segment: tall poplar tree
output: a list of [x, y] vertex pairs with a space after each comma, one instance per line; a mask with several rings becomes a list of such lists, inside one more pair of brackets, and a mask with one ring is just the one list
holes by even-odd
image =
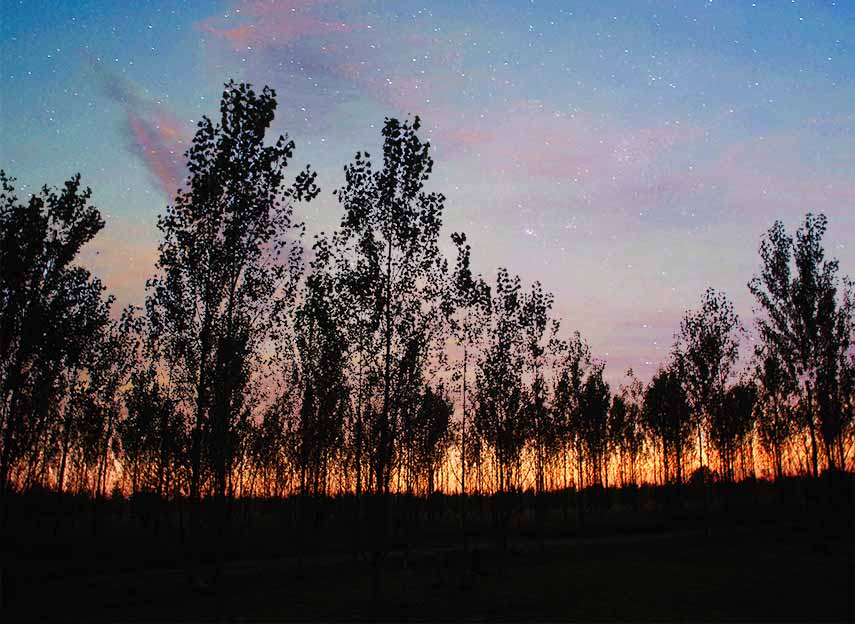
[[780, 377], [780, 384], [793, 389], [798, 399], [798, 408], [794, 413], [798, 429], [805, 431], [809, 441], [809, 466], [811, 474], [818, 475], [820, 448], [824, 444], [828, 468], [834, 469], [842, 466], [842, 435], [846, 427], [842, 403], [836, 398], [845, 364], [851, 355], [853, 306], [851, 289], [841, 290], [838, 260], [826, 258], [822, 240], [828, 225], [827, 217], [808, 213], [793, 237], [788, 233], [782, 222], [778, 221], [769, 229], [760, 244], [761, 272], [749, 282], [749, 288], [759, 304], [757, 326], [760, 339], [765, 355], [777, 360], [776, 376]]
[[389, 511], [388, 499], [402, 414], [418, 400], [422, 373], [443, 345], [440, 340], [443, 327], [442, 298], [448, 266], [438, 247], [445, 200], [443, 194], [425, 189], [434, 165], [429, 144], [419, 137], [420, 121], [416, 116], [412, 122], [386, 118], [382, 131], [383, 142], [382, 167], [375, 168], [368, 153], [358, 152], [353, 162], [345, 167], [345, 185], [335, 192], [345, 212], [333, 241], [346, 300], [350, 306], [351, 326], [360, 351], [357, 373], [363, 383], [373, 379], [380, 385], [362, 395], [358, 423], [360, 438], [367, 430], [371, 443], [358, 447], [370, 452], [371, 488], [374, 494], [374, 591], [379, 592], [379, 565], [385, 545]]
[[211, 489], [217, 497], [224, 498], [233, 458], [235, 425], [247, 415], [250, 388], [260, 362], [267, 356], [263, 348], [281, 332], [291, 306], [300, 269], [299, 225], [293, 222], [293, 203], [316, 196], [313, 173], [303, 170], [289, 188], [284, 185], [286, 168], [294, 152], [294, 142], [280, 135], [272, 145], [265, 144], [265, 135], [274, 119], [276, 94], [268, 87], [257, 93], [249, 84], [227, 83], [223, 92], [219, 123], [203, 116], [187, 154], [189, 174], [185, 188], [178, 191], [174, 202], [157, 222], [162, 235], [156, 275], [148, 281], [148, 325], [159, 343], [180, 397], [180, 407], [190, 422], [190, 496], [198, 501], [206, 474], [211, 476]]
[[0, 498], [8, 489], [36, 484], [46, 485], [47, 463], [52, 460], [62, 434], [62, 417], [68, 397], [96, 344], [108, 325], [112, 298], [103, 296], [104, 286], [89, 271], [75, 264], [80, 251], [105, 225], [100, 213], [90, 202], [91, 191], [82, 187], [79, 175], [73, 176], [59, 191], [45, 187], [22, 203], [18, 198], [11, 178], [0, 170]]
[[674, 351], [676, 365], [693, 408], [693, 418], [697, 435], [699, 467], [704, 468], [704, 439], [714, 413], [722, 404], [728, 379], [738, 357], [738, 344], [739, 319], [725, 294], [710, 288], [705, 291], [700, 309], [686, 312], [681, 322]]

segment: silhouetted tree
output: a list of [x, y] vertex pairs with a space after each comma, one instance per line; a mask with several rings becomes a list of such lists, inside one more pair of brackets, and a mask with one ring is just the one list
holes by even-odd
[[117, 428], [121, 445], [123, 472], [131, 479], [131, 493], [152, 492], [165, 499], [178, 493], [177, 487], [181, 481], [180, 473], [186, 464], [186, 434], [185, 427], [164, 384], [158, 377], [156, 370], [150, 361], [143, 363], [133, 372], [124, 398], [126, 417], [120, 421]]
[[429, 153], [430, 145], [419, 138], [420, 120], [416, 117], [412, 123], [387, 118], [383, 130], [383, 168], [374, 170], [367, 153], [358, 153], [353, 163], [345, 167], [346, 185], [336, 192], [345, 212], [335, 239], [346, 285], [351, 291], [348, 301], [353, 307], [351, 314], [364, 320], [363, 328], [376, 336], [382, 393], [373, 426], [376, 436], [372, 469], [374, 490], [378, 493], [389, 492], [396, 428], [397, 408], [404, 397], [394, 386], [409, 356], [424, 364], [437, 326], [444, 263], [437, 246], [445, 198], [440, 194], [423, 190], [434, 165]]
[[[353, 162], [345, 167], [345, 185], [335, 192], [345, 212], [333, 242], [351, 319], [351, 334], [360, 352], [357, 358], [358, 393], [357, 420], [357, 452], [369, 451], [372, 489], [375, 494], [374, 591], [379, 592], [379, 565], [385, 542], [388, 519], [388, 499], [402, 414], [418, 401], [424, 369], [429, 365], [431, 356], [438, 353], [443, 322], [442, 297], [447, 267], [438, 245], [445, 196], [424, 190], [433, 166], [429, 144], [419, 137], [420, 122], [418, 116], [411, 122], [387, 118], [383, 128], [383, 167], [375, 171], [368, 153], [357, 153]], [[375, 392], [369, 382], [378, 382], [380, 393]]]
[[551, 293], [545, 292], [540, 282], [534, 282], [530, 291], [523, 296], [520, 313], [525, 371], [528, 380], [527, 397], [527, 418], [531, 428], [529, 443], [533, 452], [535, 479], [535, 492], [540, 496], [546, 491], [546, 474], [548, 457], [554, 445], [555, 431], [551, 411], [548, 405], [548, 389], [546, 376], [547, 358], [558, 348], [557, 337], [559, 326], [558, 320], [549, 318], [554, 299]]
[[155, 276], [149, 282], [148, 314], [150, 327], [163, 347], [178, 394], [179, 406], [191, 422], [190, 457], [191, 475], [190, 496], [199, 499], [205, 466], [211, 469], [213, 493], [224, 498], [233, 458], [234, 425], [247, 415], [249, 390], [257, 367], [264, 357], [263, 346], [281, 331], [293, 300], [300, 264], [301, 247], [293, 242], [302, 230], [292, 222], [294, 202], [315, 196], [314, 174], [303, 170], [290, 188], [283, 188], [284, 171], [293, 154], [294, 143], [280, 136], [273, 145], [264, 145], [265, 134], [273, 120], [276, 106], [275, 91], [266, 87], [258, 94], [248, 85], [228, 82], [223, 93], [219, 124], [204, 116], [187, 154], [189, 174], [186, 189], [178, 191], [174, 203], [157, 222], [163, 237]]
[[687, 311], [682, 320], [674, 349], [677, 367], [693, 409], [693, 418], [697, 434], [700, 467], [704, 468], [703, 433], [709, 426], [712, 415], [720, 407], [729, 375], [738, 356], [738, 339], [739, 321], [731, 303], [724, 294], [709, 288], [704, 294], [701, 308], [696, 311]]
[[778, 372], [796, 392], [799, 400], [797, 413], [799, 427], [807, 431], [810, 445], [810, 469], [813, 476], [818, 474], [820, 441], [825, 443], [828, 466], [833, 469], [839, 465], [842, 431], [839, 404], [833, 397], [839, 378], [840, 368], [834, 363], [846, 358], [852, 339], [851, 326], [852, 310], [851, 295], [847, 292], [839, 298], [838, 261], [826, 259], [822, 241], [827, 228], [826, 216], [808, 214], [794, 237], [787, 233], [782, 222], [778, 221], [768, 230], [760, 245], [761, 272], [749, 282], [749, 288], [757, 300], [762, 314], [757, 320], [759, 336], [767, 356], [777, 359], [781, 366]]
[[96, 341], [107, 325], [112, 298], [103, 298], [103, 284], [86, 270], [73, 264], [81, 248], [95, 236], [104, 224], [99, 211], [89, 203], [92, 191], [81, 188], [79, 175], [71, 178], [59, 192], [45, 187], [22, 204], [16, 196], [12, 178], [0, 172], [0, 336], [0, 495], [13, 488], [45, 483], [48, 474], [47, 467], [58, 447], [68, 445], [61, 436], [71, 437], [74, 426], [71, 419], [63, 432], [61, 414], [74, 418], [65, 404], [76, 384]]
[[581, 490], [584, 482], [583, 473], [584, 444], [582, 406], [581, 399], [583, 388], [592, 363], [590, 349], [577, 331], [571, 341], [561, 344], [556, 364], [557, 369], [555, 387], [553, 391], [553, 409], [555, 413], [554, 419], [559, 436], [562, 440], [562, 466], [564, 487], [567, 488], [567, 455], [568, 447], [572, 448], [576, 462], [576, 488]]
[[491, 307], [490, 323], [486, 329], [484, 342], [477, 366], [475, 396], [476, 407], [474, 424], [479, 436], [491, 453], [494, 473], [494, 490], [501, 493], [509, 492], [520, 485], [520, 460], [530, 432], [524, 385], [525, 353], [523, 349], [521, 284], [518, 276], [511, 277], [506, 269], [499, 269]]
[[735, 384], [727, 389], [720, 406], [711, 413], [710, 426], [710, 439], [719, 456], [721, 477], [729, 483], [734, 481], [734, 466], [737, 455], [744, 447], [753, 432], [755, 403], [757, 399], [757, 393], [755, 385], [744, 382]]
[[83, 394], [84, 398], [79, 425], [83, 434], [83, 452], [86, 464], [94, 468], [94, 480], [92, 492], [94, 496], [105, 496], [111, 456], [115, 459], [116, 451], [120, 448], [117, 427], [120, 420], [122, 404], [122, 390], [129, 381], [136, 361], [135, 357], [139, 340], [139, 320], [133, 307], [124, 310], [119, 320], [108, 323], [94, 342], [92, 352], [87, 363], [87, 374]]
[[[35, 437], [24, 484], [27, 488], [35, 483], [47, 484], [38, 475], [43, 475], [57, 451], [59, 455], [56, 485], [59, 493], [63, 492], [71, 465], [75, 468], [75, 490], [96, 495], [100, 492], [101, 476], [99, 469], [108, 467], [101, 461], [102, 449], [109, 440], [112, 420], [117, 410], [114, 385], [110, 383], [109, 371], [115, 356], [123, 358], [125, 353], [111, 348], [121, 336], [117, 331], [116, 322], [109, 317], [112, 300], [102, 300], [99, 289], [86, 289], [86, 299], [73, 304], [73, 316], [62, 320], [71, 322], [72, 326], [89, 328], [75, 340], [75, 346], [67, 352], [65, 363], [56, 362], [57, 367], [51, 371], [53, 382], [46, 380], [38, 385], [46, 393], [39, 402], [44, 409], [41, 425], [44, 436]], [[108, 446], [103, 455], [105, 462]]]
[[261, 486], [261, 495], [272, 498], [283, 498], [292, 491], [294, 475], [294, 454], [300, 450], [297, 429], [299, 418], [296, 412], [300, 407], [298, 383], [285, 383], [283, 389], [263, 412], [260, 424], [255, 430], [251, 451], [253, 458], [253, 465], [256, 469]]
[[336, 294], [335, 277], [329, 270], [331, 256], [328, 241], [320, 236], [314, 246], [315, 256], [295, 316], [295, 329], [302, 399], [299, 415], [297, 449], [301, 493], [315, 495], [327, 493], [328, 469], [342, 438], [347, 402], [346, 368], [347, 346], [341, 320], [346, 312]]
[[436, 491], [435, 477], [452, 441], [451, 417], [453, 413], [453, 405], [445, 393], [445, 389], [441, 386], [435, 389], [427, 386], [422, 393], [420, 400], [413, 416], [404, 423], [402, 434], [402, 446], [408, 451], [409, 457], [408, 467], [411, 475], [407, 489], [409, 493], [421, 493], [428, 496]]
[[770, 457], [776, 480], [783, 476], [783, 461], [785, 450], [793, 432], [794, 419], [792, 413], [795, 408], [795, 394], [797, 390], [794, 381], [785, 371], [785, 364], [774, 355], [768, 352], [762, 345], [758, 345], [757, 350], [758, 362], [755, 373], [758, 384], [757, 427], [760, 441]]
[[819, 351], [820, 367], [818, 372], [816, 389], [817, 401], [817, 413], [827, 466], [831, 470], [840, 470], [845, 468], [846, 455], [845, 440], [853, 425], [852, 396], [853, 374], [852, 367], [855, 356], [855, 301], [853, 297], [853, 286], [848, 278], [844, 278], [844, 287], [839, 299], [835, 299], [833, 289], [829, 289], [819, 303], [818, 311], [821, 317], [830, 316], [829, 322], [821, 324], [819, 334]]
[[618, 461], [618, 475], [622, 486], [638, 483], [637, 464], [644, 445], [644, 425], [642, 416], [643, 404], [643, 385], [634, 375], [633, 370], [629, 369], [626, 374], [630, 382], [621, 386], [613, 397], [609, 415], [609, 439], [612, 453], [616, 452]]
[[[852, 462], [851, 449], [855, 432], [855, 353], [851, 353], [847, 356], [843, 355], [841, 359], [839, 373], [839, 381], [837, 389], [838, 403], [840, 411], [839, 433], [837, 437], [837, 451], [839, 455], [839, 462], [838, 467], [843, 470], [847, 470], [846, 459], [848, 455]], [[850, 449], [845, 449], [844, 444], [848, 438]], [[850, 312], [850, 319], [853, 317]], [[829, 437], [833, 442], [833, 437]]]
[[657, 440], [662, 454], [663, 482], [668, 484], [675, 475], [677, 484], [682, 484], [683, 480], [682, 468], [687, 440], [691, 434], [692, 424], [692, 413], [688, 398], [679, 375], [672, 367], [659, 369], [646, 389], [644, 397], [644, 416], [647, 427], [653, 437]]
[[467, 467], [478, 463], [481, 453], [475, 453], [475, 446], [471, 444], [467, 447], [467, 442], [478, 433], [474, 429], [471, 435], [467, 429], [467, 418], [470, 398], [467, 394], [469, 378], [470, 353], [477, 348], [490, 312], [491, 296], [490, 289], [480, 276], [473, 276], [471, 266], [471, 250], [464, 233], [454, 233], [451, 238], [457, 250], [456, 262], [451, 278], [452, 283], [447, 291], [446, 313], [449, 319], [452, 334], [457, 344], [462, 350], [462, 360], [459, 376], [461, 396], [460, 448], [461, 494], [461, 521], [463, 529], [463, 547], [466, 551], [466, 499], [467, 495], [466, 476]]
[[611, 400], [610, 389], [603, 377], [605, 363], [599, 362], [594, 362], [582, 387], [580, 398], [580, 422], [581, 434], [585, 454], [588, 460], [588, 484], [599, 486], [607, 485], [606, 468], [608, 441], [608, 414]]

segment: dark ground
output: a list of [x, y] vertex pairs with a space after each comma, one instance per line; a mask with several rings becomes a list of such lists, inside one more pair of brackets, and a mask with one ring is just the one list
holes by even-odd
[[463, 557], [451, 514], [444, 512], [425, 517], [408, 551], [399, 544], [384, 559], [380, 599], [373, 600], [369, 557], [335, 545], [347, 543], [333, 518], [314, 534], [327, 548], [307, 537], [302, 571], [298, 571], [297, 556], [282, 545], [295, 543], [285, 528], [276, 539], [262, 519], [246, 524], [240, 548], [229, 552], [219, 583], [212, 560], [188, 565], [185, 545], [170, 541], [169, 532], [159, 528], [156, 541], [141, 533], [136, 540], [121, 536], [114, 523], [94, 528], [86, 523], [46, 532], [46, 514], [35, 537], [14, 521], [17, 535], [4, 534], [4, 621], [369, 620], [466, 620], [855, 621], [855, 546], [851, 505], [799, 499], [795, 505], [762, 504], [752, 507], [715, 505], [699, 510], [684, 502], [679, 512], [665, 514], [654, 505], [633, 511], [617, 507], [589, 514], [584, 526], [556, 511], [541, 532], [532, 533], [531, 514], [517, 513], [506, 549], [489, 536], [487, 524], [479, 525], [476, 502], [469, 554]]

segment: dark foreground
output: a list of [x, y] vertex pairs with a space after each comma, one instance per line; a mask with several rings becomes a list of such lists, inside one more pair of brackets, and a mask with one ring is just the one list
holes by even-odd
[[298, 578], [292, 561], [283, 560], [235, 563], [226, 567], [224, 592], [195, 584], [179, 571], [144, 571], [58, 579], [27, 589], [9, 621], [226, 620], [313, 620], [380, 619], [403, 620], [696, 620], [853, 621], [852, 546], [840, 538], [815, 539], [799, 531], [780, 531], [772, 534], [649, 536], [639, 540], [595, 540], [574, 544], [547, 544], [543, 552], [538, 547], [518, 548], [505, 555], [483, 551], [480, 573], [464, 572], [457, 553], [430, 553], [412, 557], [407, 567], [400, 557], [388, 560], [381, 601], [371, 601], [370, 567], [339, 560], [307, 561], [302, 578]]
[[[855, 556], [851, 508], [835, 506], [814, 509], [803, 504], [776, 514], [746, 514], [739, 508], [682, 517], [682, 527], [667, 523], [650, 523], [608, 531], [589, 524], [573, 531], [511, 536], [506, 548], [474, 529], [466, 557], [451, 531], [443, 539], [423, 540], [408, 549], [397, 548], [385, 556], [379, 598], [372, 598], [372, 569], [369, 555], [338, 549], [313, 549], [299, 560], [295, 553], [254, 547], [225, 561], [218, 581], [215, 562], [209, 560], [190, 565], [174, 552], [155, 553], [150, 545], [86, 540], [64, 544], [45, 538], [40, 548], [6, 544], [7, 566], [19, 571], [5, 591], [4, 621], [60, 621], [203, 620], [242, 621], [267, 620], [482, 620], [853, 621], [855, 617]], [[650, 511], [635, 516], [638, 520], [654, 513]]]

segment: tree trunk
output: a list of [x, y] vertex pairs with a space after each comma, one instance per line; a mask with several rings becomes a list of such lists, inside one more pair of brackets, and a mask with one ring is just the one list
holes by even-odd
[[464, 344], [463, 379], [462, 382], [462, 413], [461, 436], [461, 519], [462, 543], [464, 556], [467, 551], [466, 518], [466, 483], [465, 479], [466, 473], [466, 408], [467, 372], [468, 355], [467, 344], [465, 341]]
[[810, 382], [806, 382], [806, 388], [807, 400], [806, 413], [809, 430], [811, 446], [811, 465], [813, 478], [818, 476], [818, 454], [815, 423], [814, 418], [813, 391]]

